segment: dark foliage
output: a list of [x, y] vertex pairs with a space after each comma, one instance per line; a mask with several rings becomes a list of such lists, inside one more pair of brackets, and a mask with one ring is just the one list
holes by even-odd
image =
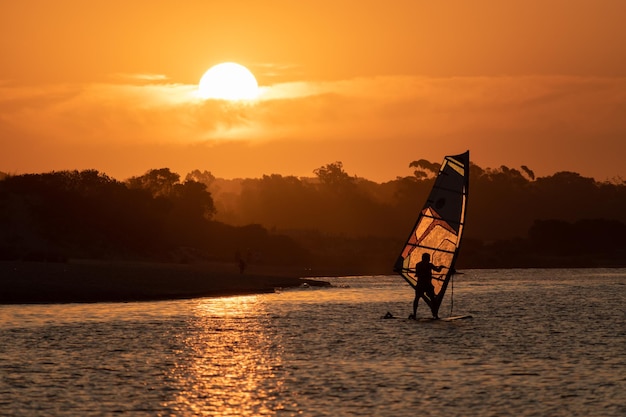
[[131, 178], [127, 183], [118, 182], [96, 171], [69, 171], [11, 176], [0, 182], [0, 259], [12, 259], [62, 261], [68, 257], [91, 258], [140, 259], [186, 262], [196, 259], [215, 260], [232, 260], [238, 248], [262, 248], [267, 261], [284, 263], [305, 261], [305, 253], [285, 237], [270, 234], [260, 226], [230, 227], [210, 220], [215, 211], [211, 195], [204, 184], [191, 180], [180, 183], [178, 175], [166, 169], [150, 171], [142, 177]]
[[[237, 255], [253, 262], [290, 265], [355, 273], [388, 273], [431, 187], [439, 164], [421, 160], [410, 163], [415, 174], [380, 184], [347, 174], [339, 161], [316, 169], [313, 179], [268, 174], [259, 179], [226, 180], [215, 178], [210, 172], [195, 170], [181, 182], [180, 176], [166, 168], [152, 170], [141, 176], [120, 182], [94, 170], [4, 176], [0, 183], [0, 258], [62, 261], [68, 257], [142, 259], [188, 262], [195, 260], [215, 260], [232, 262]], [[466, 234], [458, 267], [501, 267], [621, 265], [625, 263], [626, 184], [622, 181], [599, 182], [568, 171], [537, 178], [529, 167], [485, 169], [472, 165]]]

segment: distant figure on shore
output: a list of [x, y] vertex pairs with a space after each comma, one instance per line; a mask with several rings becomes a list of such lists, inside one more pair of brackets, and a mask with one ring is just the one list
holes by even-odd
[[239, 268], [240, 274], [242, 274], [244, 273], [247, 266], [247, 263], [243, 256], [241, 256], [241, 254], [239, 250], [237, 250], [235, 255], [235, 259], [237, 263]]
[[432, 271], [440, 272], [443, 268], [443, 266], [435, 266], [430, 261], [430, 254], [424, 253], [422, 256], [422, 260], [415, 265], [417, 281], [415, 289], [415, 298], [413, 304], [413, 314], [409, 317], [415, 320], [419, 301], [420, 298], [424, 298], [425, 301], [431, 309], [433, 318], [438, 319], [438, 316], [434, 308], [435, 306], [435, 300], [434, 287], [432, 283]]

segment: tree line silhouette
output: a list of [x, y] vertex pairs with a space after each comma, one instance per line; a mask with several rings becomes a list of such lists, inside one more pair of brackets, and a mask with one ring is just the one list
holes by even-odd
[[[411, 161], [412, 175], [381, 183], [349, 175], [341, 162], [331, 163], [314, 170], [314, 177], [302, 178], [273, 174], [254, 179], [220, 179], [206, 171], [194, 170], [184, 178], [166, 168], [150, 170], [143, 175], [119, 181], [95, 170], [54, 172], [38, 174], [4, 175], [0, 182], [0, 259], [61, 261], [71, 258], [86, 258], [183, 262], [206, 261], [234, 262], [242, 259], [251, 264], [259, 263], [303, 267], [315, 275], [327, 272], [362, 273], [389, 273], [433, 183], [440, 164], [422, 160]], [[626, 183], [621, 180], [599, 182], [570, 171], [537, 178], [529, 167], [486, 169], [473, 164], [470, 169], [470, 191], [465, 235], [458, 268], [483, 267], [621, 266], [626, 265]]]

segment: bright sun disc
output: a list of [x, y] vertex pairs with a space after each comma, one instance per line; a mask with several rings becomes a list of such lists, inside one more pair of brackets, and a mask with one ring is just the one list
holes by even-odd
[[198, 90], [199, 96], [206, 99], [241, 100], [251, 100], [256, 98], [258, 94], [258, 84], [253, 74], [245, 67], [236, 63], [229, 62], [215, 65], [208, 70], [202, 77], [199, 83]]

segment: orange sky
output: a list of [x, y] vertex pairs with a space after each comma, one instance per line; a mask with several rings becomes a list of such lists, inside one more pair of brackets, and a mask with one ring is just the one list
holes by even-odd
[[[218, 177], [258, 177], [264, 174], [312, 176], [315, 168], [340, 160], [348, 173], [381, 182], [413, 173], [407, 164], [419, 158], [440, 162], [443, 155], [471, 150], [474, 162], [483, 167], [527, 165], [541, 176], [568, 169], [601, 180], [626, 176], [626, 15], [626, 0], [508, 0], [282, 1], [26, 0], [0, 2], [0, 171], [18, 173], [94, 168], [121, 180], [154, 168], [168, 167], [183, 176], [193, 169], [209, 170]], [[198, 99], [194, 94], [199, 79], [208, 68], [225, 60], [247, 65], [264, 89], [264, 98], [248, 106]]]

